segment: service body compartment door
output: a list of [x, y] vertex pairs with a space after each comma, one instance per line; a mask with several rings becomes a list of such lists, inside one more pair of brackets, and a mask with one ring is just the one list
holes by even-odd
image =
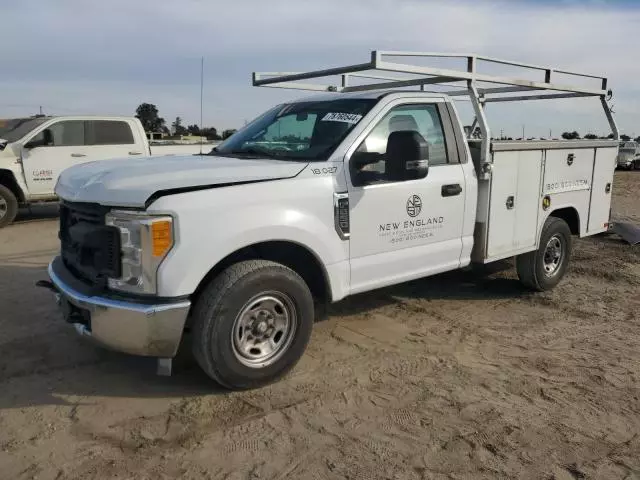
[[611, 198], [611, 193], [617, 152], [617, 148], [613, 147], [600, 147], [596, 149], [590, 205], [587, 233], [591, 235], [607, 230], [610, 218]]
[[537, 239], [537, 220], [542, 170], [543, 150], [537, 150], [494, 152], [487, 246], [487, 260], [495, 260], [513, 255], [524, 250], [530, 250], [536, 247]]
[[569, 192], [586, 191], [590, 189], [592, 178], [594, 155], [594, 148], [582, 148], [580, 149], [550, 149], [546, 151], [545, 170], [543, 190], [545, 194], [551, 195]]
[[551, 207], [547, 212], [543, 210], [539, 220], [538, 230], [541, 230], [548, 214], [558, 209], [573, 208], [578, 214], [580, 236], [586, 234], [589, 211], [589, 202], [593, 177], [593, 171], [595, 150], [592, 146], [587, 148], [559, 149], [546, 149], [544, 178], [542, 191], [544, 196], [548, 196], [551, 202]]

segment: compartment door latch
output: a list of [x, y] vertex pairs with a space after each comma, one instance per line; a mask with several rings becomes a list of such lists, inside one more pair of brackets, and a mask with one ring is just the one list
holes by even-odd
[[512, 196], [508, 196], [506, 202], [506, 208], [509, 210], [513, 209], [515, 205], [515, 199], [513, 195]]

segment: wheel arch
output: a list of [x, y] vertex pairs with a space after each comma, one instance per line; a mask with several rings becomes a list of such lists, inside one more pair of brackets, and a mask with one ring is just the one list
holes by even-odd
[[19, 203], [24, 203], [26, 199], [25, 195], [23, 191], [20, 187], [14, 175], [13, 171], [6, 169], [0, 169], [0, 184], [3, 185], [12, 191], [12, 192], [16, 197]]
[[559, 218], [565, 221], [568, 225], [573, 236], [574, 235], [579, 235], [581, 226], [580, 219], [580, 215], [575, 207], [564, 207], [552, 211], [548, 216], [551, 217]]
[[290, 240], [272, 240], [263, 241], [239, 248], [222, 259], [211, 268], [201, 280], [193, 294], [194, 298], [198, 297], [212, 279], [227, 267], [240, 261], [260, 259], [273, 261], [284, 265], [290, 268], [300, 275], [308, 286], [313, 296], [317, 301], [324, 302], [331, 301], [332, 293], [329, 274], [317, 253], [308, 247]]

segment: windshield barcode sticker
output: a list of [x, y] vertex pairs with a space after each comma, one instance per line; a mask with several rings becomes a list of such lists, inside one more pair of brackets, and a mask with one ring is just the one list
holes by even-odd
[[356, 124], [363, 116], [358, 114], [340, 113], [327, 113], [322, 119], [322, 121], [327, 121], [342, 122], [352, 124]]

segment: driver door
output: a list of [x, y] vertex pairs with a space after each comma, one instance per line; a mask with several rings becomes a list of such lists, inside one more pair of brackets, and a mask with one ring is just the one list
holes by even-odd
[[53, 123], [30, 139], [28, 143], [34, 146], [23, 149], [22, 160], [27, 184], [29, 191], [32, 195], [48, 196], [53, 195], [56, 181], [61, 172], [65, 169], [79, 162], [87, 155], [85, 143], [85, 131], [84, 122], [80, 120], [66, 120]]
[[[456, 268], [460, 266], [465, 200], [465, 180], [455, 144], [450, 117], [443, 103], [429, 99], [429, 103], [415, 102], [408, 104], [398, 100], [381, 113], [349, 159], [350, 250], [351, 292], [356, 293]], [[428, 144], [428, 172], [424, 178], [399, 180], [389, 176], [386, 163], [387, 143], [390, 134], [396, 131], [417, 131]], [[358, 152], [377, 153], [380, 161], [360, 168], [356, 166]]]

